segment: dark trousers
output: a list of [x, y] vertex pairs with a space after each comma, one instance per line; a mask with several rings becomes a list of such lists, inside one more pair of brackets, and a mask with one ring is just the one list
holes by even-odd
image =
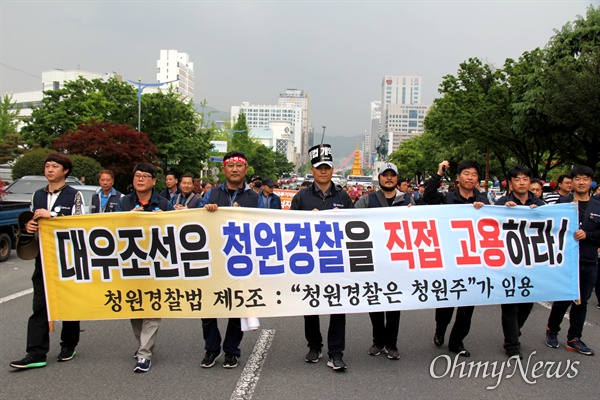
[[[223, 344], [223, 349], [225, 353], [233, 354], [239, 357], [241, 354], [239, 347], [243, 337], [243, 332], [241, 329], [240, 318], [229, 318]], [[205, 342], [205, 350], [217, 352], [221, 350], [221, 335], [217, 323], [217, 319], [202, 319], [203, 334]]]
[[597, 275], [597, 277], [595, 287], [595, 291], [598, 304], [599, 306], [600, 304], [600, 258], [598, 258]]
[[572, 301], [557, 301], [553, 303], [547, 325], [549, 330], [555, 332], [560, 332], [560, 325], [567, 310], [571, 307], [569, 315], [569, 328], [567, 338], [569, 340], [576, 338], [581, 338], [587, 312], [587, 303], [591, 296], [597, 278], [598, 272], [596, 263], [580, 263], [579, 269], [580, 277], [579, 285], [580, 291], [581, 301], [579, 305]]
[[521, 329], [526, 321], [533, 307], [533, 303], [520, 303], [516, 304], [501, 304], [502, 315], [501, 319], [504, 336], [504, 347], [506, 350], [513, 349], [520, 349], [520, 345], [519, 338], [521, 334]]
[[[463, 341], [470, 331], [471, 321], [474, 310], [474, 306], [457, 307], [456, 318], [449, 339], [448, 344], [449, 348], [464, 347]], [[435, 316], [436, 326], [436, 334], [444, 336], [448, 325], [450, 324], [454, 312], [454, 308], [440, 308], [436, 310]]]
[[[26, 353], [37, 356], [45, 357], [49, 350], [50, 345], [48, 317], [44, 285], [43, 282], [43, 273], [39, 256], [35, 259], [35, 269], [32, 277], [33, 289], [33, 312], [28, 321]], [[66, 347], [75, 348], [79, 342], [80, 332], [80, 321], [65, 321], [62, 323], [61, 338], [61, 347]]]
[[[342, 355], [345, 348], [345, 332], [346, 318], [345, 314], [332, 314], [330, 317], [330, 321], [327, 340], [328, 342], [328, 356], [338, 355]], [[305, 337], [308, 343], [307, 346], [312, 349], [321, 349], [323, 345], [322, 337], [320, 329], [320, 320], [318, 315], [311, 315], [309, 316], [304, 316], [305, 324]]]
[[401, 312], [399, 311], [388, 311], [384, 312], [373, 312], [369, 313], [372, 324], [373, 332], [373, 344], [378, 347], [382, 348], [385, 346], [392, 349], [397, 349], [397, 341]]

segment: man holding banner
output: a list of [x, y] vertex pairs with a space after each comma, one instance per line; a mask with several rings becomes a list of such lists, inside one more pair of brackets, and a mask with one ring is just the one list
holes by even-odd
[[[38, 220], [53, 217], [84, 214], [84, 204], [82, 194], [72, 187], [66, 184], [66, 179], [72, 170], [72, 162], [69, 157], [61, 153], [52, 153], [47, 156], [44, 162], [44, 174], [49, 184], [34, 193], [31, 204], [32, 217], [26, 224], [26, 231], [30, 234], [37, 234], [39, 230]], [[49, 325], [41, 257], [37, 248], [37, 237], [32, 244], [36, 246], [36, 255], [31, 253], [31, 257], [26, 257], [17, 249], [19, 256], [25, 259], [35, 258], [35, 269], [32, 277], [33, 287], [33, 313], [28, 320], [26, 357], [20, 360], [11, 362], [9, 366], [19, 369], [46, 367], [46, 356], [49, 350]], [[63, 321], [61, 336], [61, 351], [57, 358], [59, 362], [70, 361], [76, 354], [75, 349], [79, 341], [80, 331], [80, 321]]]
[[[330, 144], [320, 144], [309, 149], [309, 157], [311, 161], [314, 180], [305, 190], [301, 190], [294, 196], [290, 210], [297, 210], [317, 211], [321, 210], [343, 208], [353, 208], [352, 201], [346, 192], [337, 188], [331, 181], [333, 173], [333, 162]], [[347, 367], [342, 358], [345, 345], [345, 327], [346, 319], [345, 314], [331, 314], [328, 335], [328, 352], [329, 358], [327, 365], [335, 371], [344, 371]], [[318, 315], [304, 316], [305, 322], [305, 336], [310, 349], [305, 358], [305, 362], [316, 363], [322, 356], [322, 336], [320, 330], [320, 321]]]
[[[398, 181], [398, 171], [396, 165], [391, 163], [387, 163], [380, 167], [378, 175], [380, 190], [361, 197], [355, 204], [355, 208], [369, 208], [403, 206], [409, 206], [414, 204], [413, 198], [405, 193], [397, 189]], [[401, 312], [399, 311], [386, 311], [384, 312], [370, 312], [369, 314], [373, 328], [373, 344], [368, 351], [368, 355], [377, 356], [384, 350], [390, 360], [398, 360], [400, 356], [397, 346], [397, 341]]]
[[[134, 192], [121, 198], [117, 206], [117, 212], [125, 211], [138, 212], [153, 212], [172, 211], [173, 207], [168, 199], [157, 194], [154, 189], [156, 183], [157, 171], [153, 165], [146, 163], [140, 163], [135, 166], [133, 172], [133, 184]], [[130, 319], [134, 335], [138, 343], [138, 349], [135, 354], [137, 360], [134, 368], [134, 372], [139, 373], [147, 372], [150, 368], [152, 355], [161, 319], [159, 318], [149, 318], [139, 319]]]
[[569, 329], [567, 335], [566, 349], [575, 352], [585, 355], [594, 355], [594, 351], [585, 344], [581, 339], [587, 312], [587, 303], [591, 296], [597, 277], [597, 250], [600, 244], [600, 195], [590, 196], [591, 184], [594, 172], [589, 166], [575, 166], [570, 173], [574, 194], [560, 198], [557, 203], [577, 202], [579, 217], [579, 228], [574, 235], [575, 240], [579, 242], [579, 278], [580, 298], [576, 301], [558, 301], [554, 302], [548, 319], [546, 333], [546, 343], [548, 347], [559, 348], [558, 335], [560, 325], [567, 310], [571, 307], [569, 315]]
[[[480, 209], [485, 204], [489, 204], [489, 200], [485, 194], [478, 191], [477, 187], [479, 183], [480, 171], [479, 165], [473, 161], [464, 161], [459, 164], [457, 169], [459, 188], [442, 196], [436, 191], [440, 186], [441, 179], [450, 165], [446, 159], [439, 164], [438, 172], [431, 177], [431, 182], [425, 189], [424, 198], [426, 204], [473, 204], [475, 209]], [[464, 348], [463, 341], [470, 331], [471, 321], [474, 310], [474, 306], [457, 307], [456, 319], [449, 338], [448, 349], [464, 357], [470, 357], [470, 352]], [[438, 308], [435, 315], [436, 329], [434, 336], [434, 344], [439, 347], [443, 345], [445, 332], [452, 319], [454, 308]]]
[[[259, 195], [244, 181], [248, 170], [248, 166], [245, 154], [239, 151], [231, 151], [224, 156], [222, 170], [225, 176], [226, 182], [209, 190], [203, 198], [198, 207], [203, 207], [210, 212], [215, 212], [220, 207], [247, 207], [258, 208]], [[221, 335], [215, 318], [202, 318], [203, 335], [205, 340], [205, 356], [201, 362], [201, 368], [211, 368], [221, 353]], [[241, 352], [239, 346], [243, 337], [240, 318], [229, 318], [223, 345], [223, 349], [225, 353], [224, 368], [236, 368]]]

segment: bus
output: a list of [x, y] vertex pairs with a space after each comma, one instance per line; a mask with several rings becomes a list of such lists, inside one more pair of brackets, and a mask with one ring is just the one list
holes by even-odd
[[373, 176], [365, 176], [353, 175], [349, 175], [347, 178], [347, 185], [352, 186], [356, 185], [367, 186], [372, 186], [373, 184]]

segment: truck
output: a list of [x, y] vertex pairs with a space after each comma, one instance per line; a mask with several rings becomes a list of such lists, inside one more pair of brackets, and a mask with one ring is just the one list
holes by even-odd
[[0, 201], [0, 262], [5, 262], [9, 257], [12, 250], [16, 248], [16, 236], [18, 229], [18, 218], [21, 213], [30, 209], [30, 203], [26, 202], [12, 201]]

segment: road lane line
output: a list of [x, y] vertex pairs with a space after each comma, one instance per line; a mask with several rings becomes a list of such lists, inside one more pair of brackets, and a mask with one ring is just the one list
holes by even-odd
[[263, 329], [246, 364], [230, 400], [250, 400], [253, 394], [259, 379], [260, 373], [266, 359], [268, 351], [272, 343], [275, 333], [275, 329]]
[[1, 298], [0, 299], [0, 304], [13, 300], [20, 297], [33, 293], [33, 288], [29, 289], [27, 289], [17, 293]]

